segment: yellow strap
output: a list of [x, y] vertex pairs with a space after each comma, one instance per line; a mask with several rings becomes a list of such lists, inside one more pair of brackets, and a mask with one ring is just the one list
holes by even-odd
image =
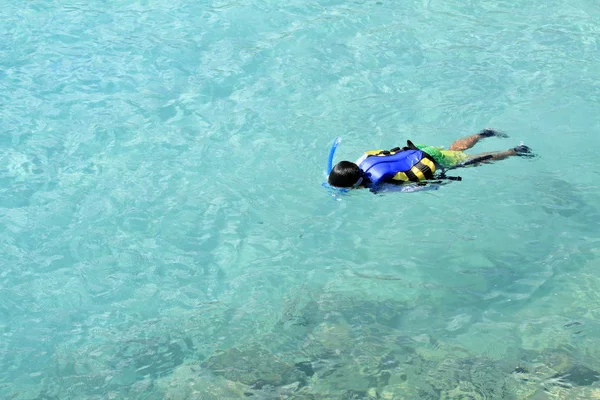
[[419, 180], [424, 180], [426, 179], [424, 174], [423, 173], [417, 166], [413, 166], [412, 168], [411, 166], [411, 172], [412, 172], [416, 175]]
[[407, 175], [403, 172], [398, 172], [391, 178], [394, 180], [405, 181], [405, 182], [409, 181], [409, 179]]
[[432, 173], [433, 174], [434, 174], [436, 170], [435, 165], [435, 163], [429, 159], [425, 158], [423, 158], [420, 162], [424, 164], [429, 167]]
[[[366, 151], [365, 154], [370, 155], [380, 156], [384, 156], [393, 155], [402, 150], [395, 152], [384, 150], [368, 150], [370, 151]], [[383, 154], [383, 152], [387, 152], [387, 154]]]

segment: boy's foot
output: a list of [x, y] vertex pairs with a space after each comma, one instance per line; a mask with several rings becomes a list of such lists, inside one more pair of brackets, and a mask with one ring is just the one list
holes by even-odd
[[491, 137], [508, 138], [508, 135], [504, 133], [491, 129], [485, 129], [480, 132], [479, 133], [480, 136], [486, 138]]
[[530, 158], [535, 157], [535, 155], [533, 152], [531, 148], [523, 144], [521, 144], [512, 149], [517, 153], [514, 155], [518, 156]]

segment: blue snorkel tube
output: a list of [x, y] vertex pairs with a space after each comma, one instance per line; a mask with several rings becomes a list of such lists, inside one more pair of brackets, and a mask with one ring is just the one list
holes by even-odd
[[[333, 160], [337, 149], [341, 141], [341, 137], [336, 137], [332, 144], [329, 152], [326, 173], [326, 179], [331, 172], [333, 168]], [[337, 195], [348, 192], [350, 190], [343, 188], [338, 188], [331, 186], [326, 182], [321, 185], [326, 188], [327, 188], [332, 196], [337, 197]]]
[[330, 149], [328, 158], [327, 169], [326, 171], [328, 176], [330, 174], [333, 168], [333, 161], [335, 153], [341, 141], [341, 137], [336, 137]]

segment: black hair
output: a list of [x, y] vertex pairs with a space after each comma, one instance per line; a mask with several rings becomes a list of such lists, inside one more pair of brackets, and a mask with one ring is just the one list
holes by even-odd
[[333, 186], [343, 188], [347, 188], [351, 187], [357, 183], [362, 176], [362, 172], [358, 166], [354, 163], [347, 161], [341, 161], [335, 165], [328, 177], [328, 183]]

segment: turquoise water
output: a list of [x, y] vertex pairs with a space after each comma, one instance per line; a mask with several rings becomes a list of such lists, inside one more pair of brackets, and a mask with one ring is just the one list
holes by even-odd
[[[600, 277], [598, 147], [600, 83], [600, 5], [594, 1], [352, 1], [203, 1], [21, 2], [7, 0], [0, 14], [0, 399], [501, 399], [600, 398]], [[487, 138], [471, 152], [507, 149], [523, 141], [540, 155], [531, 160], [517, 158], [459, 172], [463, 179], [433, 192], [375, 195], [364, 191], [333, 199], [321, 185], [329, 146], [336, 135], [344, 137], [336, 159], [356, 159], [363, 150], [399, 146], [407, 139], [443, 147], [487, 126], [509, 133], [510, 139]]]

